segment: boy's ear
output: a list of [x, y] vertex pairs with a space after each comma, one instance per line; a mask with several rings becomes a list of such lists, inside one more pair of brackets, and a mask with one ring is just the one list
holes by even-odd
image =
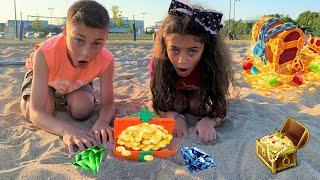
[[61, 31], [62, 29], [62, 34], [65, 35], [66, 35], [66, 26], [62, 26]]

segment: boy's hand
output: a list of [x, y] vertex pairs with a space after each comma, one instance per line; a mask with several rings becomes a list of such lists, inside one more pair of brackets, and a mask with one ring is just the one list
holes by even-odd
[[98, 145], [97, 141], [95, 140], [94, 135], [92, 132], [88, 132], [83, 130], [75, 129], [68, 131], [67, 133], [63, 135], [63, 141], [68, 147], [68, 148], [70, 155], [74, 154], [75, 152], [73, 148], [73, 145], [79, 146], [78, 147], [81, 152], [87, 148]]
[[175, 124], [173, 133], [174, 137], [179, 137], [177, 138], [181, 137], [189, 135], [188, 134], [186, 121], [182, 118], [177, 117], [176, 119], [175, 117]]
[[109, 125], [108, 123], [100, 123], [104, 121], [99, 121], [99, 118], [92, 128], [92, 133], [94, 134], [95, 138], [95, 140], [99, 143], [97, 144], [102, 144], [106, 145], [108, 141], [111, 141], [112, 143], [113, 137], [113, 130]]
[[214, 140], [216, 140], [216, 132], [214, 127], [215, 125], [215, 121], [207, 117], [203, 118], [197, 123], [195, 127], [195, 131], [198, 132], [199, 136], [199, 138], [202, 142], [206, 143], [211, 142]]

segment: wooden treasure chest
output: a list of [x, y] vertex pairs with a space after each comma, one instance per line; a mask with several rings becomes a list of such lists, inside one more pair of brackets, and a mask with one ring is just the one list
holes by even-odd
[[[284, 23], [276, 18], [270, 18], [268, 19], [264, 18], [259, 21], [253, 28], [252, 36], [253, 40], [253, 44], [259, 41], [263, 43], [263, 56], [266, 60], [269, 68], [274, 71], [283, 74], [293, 74], [296, 72], [305, 70], [303, 63], [299, 57], [299, 54], [304, 45], [305, 40], [305, 36], [302, 30], [290, 23]], [[256, 32], [259, 28], [259, 34]]]
[[293, 118], [289, 116], [285, 122], [281, 130], [276, 130], [273, 134], [265, 136], [256, 140], [256, 154], [260, 159], [270, 170], [274, 174], [277, 172], [297, 165], [297, 149], [303, 148], [308, 142], [310, 137], [309, 131], [304, 125]]

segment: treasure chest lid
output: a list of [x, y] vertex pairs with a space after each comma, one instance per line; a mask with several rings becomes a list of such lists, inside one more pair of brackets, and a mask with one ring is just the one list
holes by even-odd
[[300, 122], [294, 119], [293, 117], [289, 116], [286, 120], [281, 130], [281, 132], [287, 136], [293, 143], [297, 148], [303, 148], [308, 142], [310, 137], [309, 130]]

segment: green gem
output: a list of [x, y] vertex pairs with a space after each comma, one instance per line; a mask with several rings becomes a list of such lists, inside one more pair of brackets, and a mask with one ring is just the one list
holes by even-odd
[[100, 166], [103, 159], [103, 157], [105, 153], [105, 148], [100, 146], [95, 146], [90, 148], [89, 148], [75, 155], [75, 157], [72, 163], [74, 165], [80, 167], [85, 170], [91, 173], [98, 173], [99, 169]]
[[268, 83], [270, 86], [274, 86], [278, 84], [278, 79], [276, 77], [272, 77], [272, 79], [271, 77]]
[[314, 62], [313, 60], [310, 64], [310, 70], [314, 72], [320, 71], [320, 68], [319, 63], [314, 60]]

